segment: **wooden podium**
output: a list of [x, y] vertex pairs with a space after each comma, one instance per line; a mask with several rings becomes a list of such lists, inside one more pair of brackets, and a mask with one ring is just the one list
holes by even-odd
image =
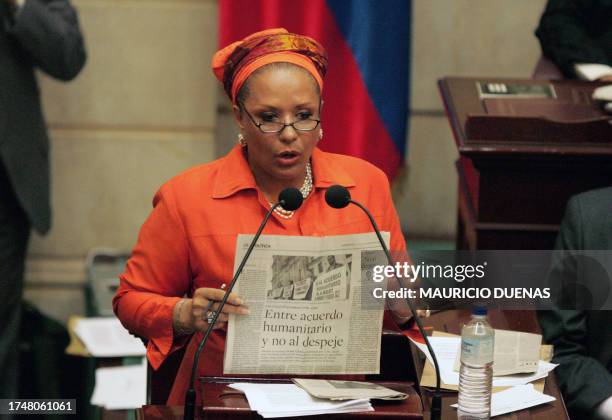
[[[209, 419], [262, 419], [257, 413], [251, 410], [247, 401], [243, 394], [227, 387], [228, 381], [221, 378], [203, 378], [204, 396], [203, 410], [200, 406], [196, 412], [196, 418]], [[333, 414], [334, 415], [298, 417], [305, 419], [323, 418], [330, 419], [419, 419], [423, 418], [420, 398], [409, 382], [376, 382], [382, 385], [409, 394], [409, 398], [402, 401], [376, 402], [372, 403], [375, 411], [359, 413]], [[156, 405], [148, 405], [137, 411], [137, 419], [182, 419], [183, 407], [176, 407]], [[242, 378], [243, 381], [253, 382], [254, 379]]]
[[[366, 375], [366, 380], [378, 383], [408, 394], [409, 398], [403, 401], [373, 402], [374, 412], [328, 415], [323, 418], [346, 419], [366, 419], [372, 417], [378, 419], [395, 419], [399, 418], [416, 419], [423, 418], [421, 400], [413, 386], [416, 375], [408, 339], [402, 334], [396, 331], [383, 330], [381, 341], [381, 362], [379, 375]], [[242, 419], [260, 419], [256, 412], [251, 411], [245, 396], [240, 392], [227, 387], [231, 382], [256, 382], [289, 383], [288, 378], [254, 376], [249, 378], [207, 377], [200, 378], [204, 396], [203, 407], [197, 407], [196, 414], [198, 418], [219, 419], [237, 418]], [[183, 407], [162, 405], [168, 395], [169, 389], [167, 385], [172, 383], [179, 360], [167, 372], [158, 372], [151, 384], [152, 391], [163, 391], [151, 394], [151, 404], [143, 407], [137, 411], [137, 419], [182, 419]], [[319, 418], [322, 416], [309, 416], [308, 418]]]
[[[590, 101], [591, 92], [601, 84], [591, 82], [502, 79], [445, 78], [439, 81], [439, 88], [460, 155], [457, 165], [459, 176], [459, 195], [457, 245], [458, 249], [552, 249], [566, 203], [570, 196], [591, 189], [612, 185], [612, 126], [603, 114], [589, 113], [588, 107], [597, 108]], [[505, 100], [487, 103], [479, 88], [479, 83], [505, 84], [527, 86], [551, 86], [555, 96], [548, 99], [552, 106], [544, 107], [545, 100], [541, 98], [522, 98], [523, 103], [510, 108], [501, 106]]]
[[[412, 419], [429, 418], [431, 394], [431, 390], [425, 388], [419, 389], [422, 399], [417, 392], [418, 386], [406, 380], [395, 380], [391, 381], [373, 380], [378, 383], [407, 393], [411, 396], [406, 400], [398, 402], [374, 402], [375, 411], [371, 412], [305, 417], [305, 419], [365, 419], [369, 418], [384, 419]], [[196, 412], [197, 418], [226, 419], [234, 418], [245, 419], [255, 419], [260, 418], [256, 413], [250, 410], [245, 397], [227, 388], [228, 378], [205, 378], [201, 382], [204, 387], [204, 409], [198, 407]], [[554, 402], [508, 414], [497, 418], [501, 420], [545, 420], [549, 419], [562, 420], [568, 417], [561, 395], [554, 378], [554, 374], [550, 374], [546, 380], [545, 393], [556, 398]], [[534, 311], [490, 311], [489, 318], [492, 325], [497, 328], [536, 333], [541, 333]], [[466, 310], [449, 310], [436, 313], [422, 320], [425, 326], [432, 326], [436, 330], [459, 334], [462, 326], [470, 320], [470, 312]], [[183, 407], [156, 405], [147, 405], [137, 411], [137, 419], [182, 419]], [[411, 357], [410, 350], [404, 347], [406, 338], [402, 335], [390, 334], [385, 340], [390, 346], [401, 347], [401, 359], [390, 353], [385, 358], [397, 365]], [[456, 410], [449, 406], [457, 402], [457, 393], [452, 391], [443, 392], [443, 419], [456, 418]], [[423, 365], [421, 359], [417, 357], [415, 364], [419, 378]], [[402, 337], [401, 341], [393, 341]], [[261, 377], [254, 380], [262, 381]], [[413, 355], [419, 354], [414, 350]], [[117, 419], [126, 417], [112, 417]]]

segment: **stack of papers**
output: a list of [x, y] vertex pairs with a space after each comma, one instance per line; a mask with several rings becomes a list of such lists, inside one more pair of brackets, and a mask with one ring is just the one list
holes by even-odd
[[312, 397], [333, 400], [370, 399], [393, 400], [403, 400], [407, 398], [407, 394], [369, 382], [334, 380], [314, 379], [294, 378], [293, 382], [309, 393]]
[[234, 383], [229, 386], [244, 392], [252, 410], [257, 411], [263, 418], [273, 418], [338, 413], [345, 413], [374, 411], [368, 399], [351, 400], [339, 402], [315, 398], [311, 396], [304, 390], [294, 384], [265, 384], [243, 383]]
[[[515, 386], [503, 391], [498, 392], [493, 394], [491, 400], [491, 417], [500, 415], [532, 407], [538, 405], [555, 401], [555, 398], [542, 393], [534, 389], [532, 384]], [[453, 404], [452, 407], [457, 407], [457, 404]]]
[[103, 368], [96, 369], [95, 376], [95, 387], [90, 401], [92, 405], [102, 406], [109, 410], [132, 409], [138, 408], [146, 404], [146, 384], [147, 368], [146, 361], [143, 357], [143, 362], [138, 365]]
[[78, 320], [75, 327], [75, 332], [82, 341], [91, 355], [95, 357], [111, 357], [134, 356], [141, 356], [146, 353], [146, 349], [142, 341], [132, 335], [123, 327], [118, 319], [114, 317], [101, 317], [97, 318], [83, 318]]
[[[457, 336], [449, 337], [435, 337], [429, 337], [430, 343], [436, 355], [440, 369], [440, 374], [442, 382], [447, 385], [453, 385], [458, 386], [459, 382], [459, 372], [455, 371], [455, 361], [460, 352], [461, 338]], [[503, 387], [527, 384], [536, 380], [547, 377], [549, 372], [558, 365], [540, 360], [537, 371], [529, 374], [520, 374], [497, 376], [493, 376], [493, 387]], [[433, 365], [433, 361], [426, 345], [412, 340], [415, 345], [424, 353], [429, 363]]]

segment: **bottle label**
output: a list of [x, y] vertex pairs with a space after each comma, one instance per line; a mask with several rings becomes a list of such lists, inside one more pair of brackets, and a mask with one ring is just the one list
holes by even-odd
[[461, 360], [462, 362], [478, 364], [484, 364], [493, 362], [494, 342], [493, 337], [483, 338], [466, 337], [461, 340]]

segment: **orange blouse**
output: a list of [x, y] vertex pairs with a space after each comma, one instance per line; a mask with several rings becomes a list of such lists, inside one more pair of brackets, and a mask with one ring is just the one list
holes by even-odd
[[[174, 305], [186, 294], [192, 295], [194, 290], [201, 287], [219, 288], [223, 283], [229, 284], [233, 274], [235, 248], [238, 234], [254, 234], [270, 206], [257, 187], [245, 155], [240, 146], [236, 146], [226, 157], [195, 167], [180, 174], [163, 185], [153, 199], [153, 210], [141, 228], [138, 239], [124, 273], [120, 277], [120, 286], [113, 301], [114, 311], [125, 327], [134, 334], [148, 339], [147, 357], [153, 368], [157, 369], [171, 352], [185, 345], [186, 338], [177, 339], [173, 337], [172, 314]], [[325, 202], [324, 195], [327, 187], [338, 184], [348, 187], [353, 199], [362, 203], [371, 211], [381, 231], [391, 231], [391, 251], [405, 252], [405, 242], [392, 200], [386, 175], [376, 167], [360, 159], [342, 155], [327, 153], [315, 148], [311, 159], [315, 189], [288, 221], [273, 214], [262, 234], [322, 236], [370, 232], [372, 228], [366, 215], [353, 204], [342, 210], [330, 208]], [[225, 331], [214, 330], [200, 358], [199, 375], [222, 375]], [[168, 402], [172, 405], [182, 405], [189, 378], [194, 353], [202, 333], [197, 333], [190, 339]]]

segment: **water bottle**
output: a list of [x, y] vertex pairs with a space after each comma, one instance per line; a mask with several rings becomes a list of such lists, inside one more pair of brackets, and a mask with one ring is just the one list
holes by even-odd
[[473, 309], [471, 321], [462, 328], [461, 341], [461, 359], [458, 402], [458, 420], [477, 420], [490, 419], [492, 384], [494, 345], [494, 331], [487, 320], [487, 309], [483, 306], [477, 306]]

